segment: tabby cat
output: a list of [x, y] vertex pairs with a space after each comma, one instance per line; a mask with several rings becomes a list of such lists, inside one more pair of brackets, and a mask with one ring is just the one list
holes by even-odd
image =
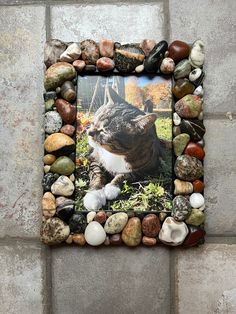
[[95, 114], [90, 127], [87, 132], [89, 144], [92, 149], [90, 156], [90, 169], [89, 173], [90, 181], [89, 190], [84, 198], [84, 205], [87, 210], [97, 210], [106, 204], [106, 200], [112, 200], [117, 198], [120, 193], [120, 188], [124, 180], [131, 182], [144, 178], [148, 174], [158, 173], [160, 162], [160, 143], [156, 133], [154, 123], [157, 117], [154, 113], [146, 114], [132, 105], [128, 103], [115, 92], [112, 88], [108, 88], [108, 103], [100, 107]]

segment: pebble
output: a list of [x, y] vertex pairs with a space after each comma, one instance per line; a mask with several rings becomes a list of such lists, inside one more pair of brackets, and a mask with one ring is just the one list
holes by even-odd
[[86, 228], [84, 235], [87, 243], [90, 245], [94, 246], [98, 246], [102, 244], [106, 239], [106, 233], [103, 228], [101, 224], [95, 221], [91, 221]]
[[204, 212], [199, 209], [195, 208], [193, 208], [191, 212], [189, 217], [186, 219], [186, 223], [191, 225], [198, 226], [202, 224], [205, 220], [205, 216]]
[[44, 168], [44, 172], [45, 174], [50, 172], [50, 168], [52, 168], [48, 165], [45, 165]]
[[44, 175], [42, 182], [42, 184], [44, 191], [51, 191], [51, 187], [54, 182], [59, 178], [59, 175], [58, 174], [48, 173]]
[[70, 229], [68, 225], [63, 222], [63, 221], [56, 217], [55, 217], [47, 219], [42, 225], [41, 232], [41, 240], [46, 244], [53, 245], [61, 243], [65, 241], [68, 237], [70, 233]]
[[200, 180], [196, 180], [192, 183], [193, 185], [193, 191], [196, 193], [200, 193], [204, 190], [205, 186], [204, 183]]
[[175, 137], [181, 134], [181, 131], [180, 126], [174, 126], [173, 129], [173, 134]]
[[203, 111], [201, 111], [198, 116], [198, 120], [203, 120], [204, 116]]
[[122, 241], [121, 234], [114, 234], [110, 236], [109, 241], [110, 239], [110, 244], [113, 245], [118, 245], [122, 244]]
[[200, 85], [194, 90], [193, 94], [199, 96], [199, 97], [203, 97], [204, 93], [204, 90], [202, 86]]
[[76, 71], [81, 72], [83, 71], [86, 65], [85, 61], [83, 60], [75, 60], [72, 65], [73, 65], [76, 70]]
[[163, 223], [161, 230], [159, 234], [159, 240], [165, 244], [173, 246], [177, 246], [182, 244], [184, 241], [189, 231], [187, 226], [184, 222], [180, 222], [176, 221], [173, 217], [167, 217]]
[[185, 118], [189, 119], [193, 118], [197, 118], [199, 114], [202, 110], [202, 99], [199, 97], [195, 95], [186, 95], [175, 103], [175, 109], [178, 114], [181, 118]]
[[57, 158], [53, 155], [51, 154], [47, 154], [43, 157], [43, 161], [45, 165], [49, 165], [53, 164], [56, 159]]
[[[75, 175], [72, 173], [69, 177], [69, 178], [73, 183], [75, 180]], [[74, 159], [72, 158], [70, 157], [72, 156], [69, 156], [72, 161], [74, 162]]]
[[201, 140], [196, 143], [199, 144], [203, 149], [205, 146], [205, 140], [202, 138]]
[[109, 246], [110, 245], [110, 241], [109, 236], [106, 236], [106, 238], [103, 244], [106, 246]]
[[194, 157], [195, 157], [200, 160], [203, 160], [205, 156], [205, 153], [202, 147], [198, 144], [193, 142], [189, 142], [184, 151], [184, 154]]
[[122, 232], [122, 239], [124, 243], [128, 246], [134, 247], [139, 245], [142, 239], [141, 222], [139, 218], [137, 217], [133, 217], [128, 220], [128, 221]]
[[191, 140], [196, 141], [200, 141], [203, 137], [205, 133], [205, 128], [201, 120], [188, 120], [182, 119], [180, 126], [181, 132], [186, 133], [190, 135]]
[[113, 234], [120, 233], [124, 228], [127, 223], [128, 219], [128, 215], [126, 213], [120, 212], [122, 213], [116, 213], [110, 216], [107, 220], [104, 227], [105, 232], [109, 234]]
[[189, 61], [190, 60], [185, 59], [181, 61], [176, 65], [174, 72], [174, 78], [177, 80], [181, 78], [183, 78], [188, 77], [191, 71], [191, 65]]
[[146, 57], [149, 56], [150, 53], [156, 45], [156, 41], [154, 40], [149, 39], [145, 39], [140, 43], [140, 47], [144, 53]]
[[168, 49], [169, 55], [169, 57], [173, 59], [176, 62], [178, 62], [188, 57], [190, 52], [190, 48], [188, 44], [182, 41], [176, 40], [171, 43]]
[[80, 45], [77, 43], [71, 43], [66, 50], [61, 54], [60, 59], [61, 61], [68, 62], [72, 62], [80, 58], [81, 52]]
[[109, 71], [113, 70], [115, 66], [115, 64], [113, 60], [107, 57], [103, 57], [99, 59], [98, 58], [96, 65], [98, 70], [102, 72]]
[[96, 213], [95, 211], [92, 211], [88, 213], [86, 219], [87, 217], [87, 221], [88, 225], [92, 220], [93, 222], [94, 217], [95, 219]]
[[86, 65], [85, 68], [85, 72], [95, 72], [97, 68], [96, 67], [95, 65]]
[[203, 195], [199, 193], [195, 193], [191, 194], [191, 195], [189, 200], [192, 207], [193, 208], [199, 208], [203, 206], [205, 202]]
[[177, 195], [173, 200], [172, 212], [171, 214], [173, 218], [177, 221], [182, 221], [186, 219], [189, 215], [190, 214], [192, 209], [190, 203], [184, 196], [180, 195]]
[[125, 73], [129, 73], [134, 71], [136, 67], [142, 64], [145, 57], [145, 56], [142, 50], [134, 44], [125, 44], [127, 45], [122, 45], [118, 48], [115, 49], [114, 56], [114, 60], [116, 69], [120, 72]]
[[76, 97], [76, 93], [74, 85], [71, 81], [67, 81], [62, 84], [60, 92], [62, 97], [63, 98], [67, 101], [70, 102], [74, 101]]
[[49, 111], [53, 110], [55, 104], [55, 100], [54, 99], [51, 99], [47, 100], [44, 104], [45, 110], [46, 112]]
[[44, 48], [44, 62], [47, 68], [48, 67], [61, 60], [60, 59], [60, 55], [66, 50], [67, 46], [65, 43], [59, 40], [55, 39], [51, 39], [51, 40], [46, 41]]
[[46, 133], [51, 134], [55, 133], [59, 131], [62, 125], [62, 121], [61, 117], [58, 112], [54, 111], [48, 111], [45, 115], [44, 125], [45, 131]]
[[191, 71], [189, 75], [189, 79], [195, 86], [199, 86], [202, 82], [204, 77], [204, 72], [199, 68], [195, 68], [195, 69]]
[[191, 194], [193, 191], [193, 184], [190, 182], [184, 181], [178, 180], [180, 179], [175, 179], [174, 182], [175, 189], [174, 190], [174, 194], [177, 195], [184, 195]]
[[82, 53], [82, 59], [84, 60], [87, 65], [96, 65], [96, 63], [99, 58], [99, 48], [96, 42], [92, 40], [89, 39], [87, 40], [82, 41], [80, 45]]
[[176, 160], [174, 168], [175, 173], [178, 178], [182, 180], [189, 181], [193, 181], [202, 177], [204, 172], [202, 163], [197, 158], [186, 155], [180, 155]]
[[65, 242], [68, 244], [72, 244], [73, 240], [73, 236], [70, 234], [66, 240]]
[[51, 189], [52, 193], [55, 195], [67, 196], [71, 196], [73, 194], [74, 190], [74, 185], [67, 176], [62, 175], [52, 184]]
[[202, 40], [197, 40], [193, 43], [192, 48], [189, 56], [189, 60], [192, 66], [196, 68], [199, 67], [200, 67], [203, 65], [205, 57], [204, 48], [204, 44]]
[[179, 126], [181, 122], [181, 117], [175, 112], [174, 111], [173, 117], [173, 121], [175, 126]]
[[55, 133], [50, 135], [45, 139], [44, 146], [45, 150], [49, 153], [53, 153], [54, 152], [59, 154], [60, 153], [64, 154], [73, 152], [75, 147], [75, 143], [73, 139], [66, 135], [62, 133]]
[[107, 219], [106, 213], [104, 211], [100, 211], [98, 212], [97, 212], [94, 218], [94, 221], [96, 221], [100, 223], [101, 224], [105, 223], [106, 221], [106, 217]]
[[75, 127], [69, 124], [67, 124], [63, 126], [60, 130], [60, 132], [67, 135], [71, 137], [71, 135], [72, 137], [75, 131]]
[[172, 87], [172, 92], [176, 98], [180, 99], [189, 94], [192, 94], [194, 92], [195, 88], [195, 86], [191, 83], [190, 83], [188, 79], [184, 78], [186, 79], [178, 79], [175, 84], [173, 88]]
[[87, 226], [87, 222], [85, 216], [81, 213], [74, 213], [72, 217], [70, 218], [69, 222], [69, 226], [72, 233], [84, 233], [85, 230]]
[[84, 234], [82, 233], [78, 234], [74, 234], [72, 235], [72, 239], [73, 243], [77, 244], [81, 246], [84, 246], [86, 244], [86, 240]]
[[43, 95], [45, 103], [46, 102], [50, 100], [55, 100], [57, 97], [57, 95], [55, 91], [48, 91], [47, 93], [46, 91]]
[[160, 42], [156, 44], [152, 50], [147, 58], [145, 59], [144, 64], [145, 70], [149, 73], [154, 73], [158, 71], [160, 67], [162, 61], [168, 48], [168, 43], [165, 41], [160, 41]]
[[152, 238], [157, 236], [159, 232], [161, 227], [160, 224], [159, 218], [154, 214], [149, 214], [145, 216], [142, 221], [142, 231], [145, 236], [150, 237]]
[[182, 133], [173, 138], [173, 146], [174, 152], [176, 156], [180, 156], [182, 154], [190, 139], [190, 137], [189, 135], [185, 133]]
[[135, 68], [135, 72], [138, 73], [142, 73], [144, 70], [144, 65], [142, 64], [140, 65]]
[[186, 247], [191, 247], [197, 245], [202, 242], [203, 239], [204, 241], [204, 237], [206, 233], [203, 228], [196, 226], [190, 225], [188, 226], [189, 230], [189, 233], [186, 238], [184, 242], [183, 241], [183, 246]]
[[42, 199], [42, 208], [43, 216], [47, 218], [53, 217], [55, 215], [56, 211], [56, 205], [55, 198], [53, 194], [49, 192], [45, 192]]
[[68, 222], [70, 218], [71, 218], [74, 213], [74, 201], [71, 199], [61, 196], [56, 199], [56, 208], [57, 216], [61, 219], [66, 222]]
[[168, 215], [164, 212], [162, 212], [159, 214], [159, 218], [161, 222], [163, 222], [167, 216]]
[[151, 237], [143, 236], [142, 241], [143, 244], [147, 246], [155, 246], [157, 242], [157, 241], [156, 239]]
[[101, 39], [99, 43], [99, 51], [101, 56], [104, 57], [112, 58], [114, 53], [114, 42], [112, 40], [106, 39]]
[[63, 99], [57, 99], [56, 102], [56, 106], [57, 110], [59, 113], [63, 121], [67, 124], [73, 124], [76, 118], [76, 107], [65, 100]]
[[46, 71], [44, 81], [44, 86], [46, 90], [47, 91], [54, 90], [58, 87], [62, 85], [65, 81], [71, 80], [76, 76], [76, 72], [74, 67], [70, 64], [65, 62], [58, 62], [49, 67]]
[[175, 69], [175, 65], [174, 60], [168, 57], [167, 57], [163, 59], [161, 64], [160, 67], [160, 71], [164, 74], [169, 74], [173, 73]]
[[51, 168], [51, 172], [56, 173], [67, 176], [71, 175], [75, 169], [75, 165], [74, 163], [69, 157], [65, 156], [60, 156], [62, 157], [57, 158], [55, 162], [52, 164]]

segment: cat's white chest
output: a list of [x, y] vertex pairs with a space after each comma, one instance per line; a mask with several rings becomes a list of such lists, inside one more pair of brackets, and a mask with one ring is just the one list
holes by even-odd
[[92, 154], [96, 159], [98, 159], [105, 169], [112, 174], [127, 173], [131, 172], [131, 168], [129, 164], [126, 161], [124, 156], [114, 154], [109, 152], [105, 149], [99, 145], [98, 145], [93, 141], [89, 141], [89, 143], [93, 148], [94, 150]]

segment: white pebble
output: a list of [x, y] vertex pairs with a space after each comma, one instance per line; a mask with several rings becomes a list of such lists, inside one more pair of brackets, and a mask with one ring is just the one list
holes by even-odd
[[93, 221], [89, 223], [85, 230], [84, 237], [85, 235], [86, 242], [90, 245], [94, 246], [98, 246], [105, 242], [106, 237], [106, 233], [103, 228], [101, 224], [95, 221]]
[[96, 212], [94, 211], [92, 211], [88, 213], [87, 216], [87, 222], [88, 224], [93, 221], [94, 217], [96, 216]]
[[203, 195], [200, 193], [194, 193], [191, 195], [189, 200], [192, 207], [193, 208], [199, 208], [203, 206], [205, 202], [204, 199]]
[[138, 73], [140, 73], [144, 71], [144, 65], [142, 64], [140, 65], [135, 68], [135, 72]]
[[44, 172], [45, 174], [49, 172], [50, 170], [50, 166], [49, 165], [45, 165], [44, 168]]
[[203, 97], [204, 93], [203, 87], [201, 85], [199, 86], [195, 89], [193, 94], [199, 96], [199, 97]]
[[181, 121], [181, 117], [175, 112], [173, 115], [173, 121], [175, 126], [176, 126], [180, 125]]

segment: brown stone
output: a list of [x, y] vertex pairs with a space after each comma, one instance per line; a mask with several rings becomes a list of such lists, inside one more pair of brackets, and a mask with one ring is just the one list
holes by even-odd
[[76, 70], [76, 71], [81, 72], [82, 72], [86, 65], [85, 61], [83, 60], [75, 60], [73, 63], [73, 65]]
[[141, 223], [140, 219], [137, 217], [133, 217], [129, 219], [128, 222], [122, 232], [122, 239], [125, 244], [132, 247], [137, 246], [140, 244], [142, 238]]
[[106, 213], [103, 211], [99, 211], [98, 213], [97, 211], [95, 218], [93, 219], [101, 224], [105, 223], [105, 222], [107, 218]]
[[43, 196], [42, 201], [42, 209], [44, 217], [49, 218], [54, 216], [56, 212], [56, 204], [54, 195], [50, 192], [46, 192]]
[[98, 70], [102, 72], [109, 71], [113, 70], [115, 66], [114, 61], [112, 59], [105, 57], [101, 57], [103, 58], [98, 59], [96, 65]]
[[191, 83], [190, 83], [188, 79], [178, 79], [175, 84], [175, 85], [172, 90], [172, 92], [176, 98], [180, 99], [181, 98], [188, 94], [192, 94], [194, 92], [195, 88], [195, 86]]
[[75, 144], [74, 140], [68, 136], [62, 133], [56, 133], [49, 135], [46, 139], [44, 143], [44, 147], [47, 152], [49, 153], [58, 151], [62, 149], [67, 149], [72, 150], [72, 149]]
[[205, 186], [204, 183], [200, 180], [196, 180], [192, 183], [193, 185], [193, 191], [196, 193], [200, 193], [204, 190]]
[[57, 158], [53, 155], [51, 154], [47, 154], [43, 157], [43, 161], [45, 165], [49, 165], [53, 164], [56, 159]]
[[152, 246], [156, 245], [157, 241], [156, 239], [151, 237], [143, 236], [142, 241], [143, 244], [147, 246]]
[[86, 244], [86, 240], [85, 239], [84, 234], [73, 234], [72, 237], [73, 243], [80, 245], [80, 246], [84, 246]]
[[172, 42], [169, 47], [168, 49], [169, 55], [167, 55], [175, 61], [175, 62], [179, 62], [179, 61], [188, 57], [190, 52], [190, 48], [188, 44], [184, 42], [177, 40], [173, 42]]
[[195, 157], [200, 160], [203, 160], [205, 156], [205, 153], [202, 147], [198, 144], [193, 142], [189, 142], [184, 151], [185, 154], [190, 156]]
[[156, 237], [158, 234], [160, 230], [160, 222], [158, 217], [154, 214], [149, 214], [145, 216], [142, 221], [142, 232], [143, 232], [145, 236], [150, 237]]
[[99, 48], [100, 54], [103, 58], [104, 57], [112, 58], [114, 53], [114, 42], [112, 40], [106, 39], [101, 39], [100, 43], [99, 44]]
[[96, 65], [96, 63], [99, 58], [99, 49], [97, 43], [94, 41], [89, 39], [87, 40], [82, 41], [80, 45], [82, 53], [82, 58], [88, 66], [89, 65]]
[[56, 106], [57, 110], [59, 113], [63, 121], [67, 124], [73, 124], [74, 120], [75, 122], [76, 114], [76, 107], [71, 104], [65, 100], [63, 99], [57, 99], [56, 102]]
[[155, 46], [156, 45], [156, 41], [154, 40], [149, 39], [145, 39], [141, 42], [140, 47], [143, 51], [146, 57], [147, 56], [148, 56], [152, 50]]
[[67, 124], [63, 126], [60, 130], [60, 132], [69, 136], [72, 136], [73, 135], [75, 131], [75, 127], [71, 125]]

